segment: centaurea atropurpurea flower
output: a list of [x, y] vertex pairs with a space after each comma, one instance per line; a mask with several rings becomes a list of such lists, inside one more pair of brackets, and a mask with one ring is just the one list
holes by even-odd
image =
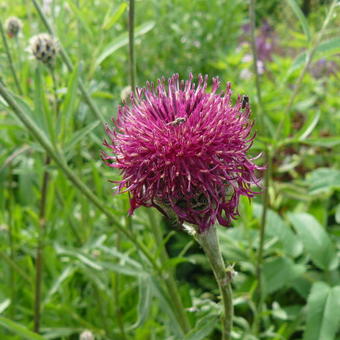
[[252, 144], [254, 136], [250, 135], [253, 123], [249, 120], [250, 110], [248, 103], [240, 95], [234, 105], [231, 99], [232, 92], [229, 82], [222, 93], [218, 93], [220, 82], [217, 78], [213, 78], [211, 92], [207, 91], [208, 77], [198, 76], [198, 85], [194, 84], [192, 75], [184, 82], [176, 73], [167, 82], [163, 77], [156, 86], [147, 82], [146, 88], [137, 88], [136, 93], [131, 95], [130, 102], [118, 107], [118, 118], [113, 120], [114, 128], [105, 127], [109, 139], [103, 143], [110, 151], [101, 155], [108, 166], [121, 170], [122, 179], [116, 182], [118, 192], [130, 192], [130, 213], [140, 206], [154, 206], [168, 216], [175, 215], [178, 223], [186, 222], [198, 226], [198, 232], [203, 232], [217, 221], [227, 227], [238, 214], [238, 203], [241, 195], [252, 197], [255, 193], [251, 186], [260, 184], [254, 173], [261, 168], [253, 163], [254, 158], [248, 158], [247, 153]]

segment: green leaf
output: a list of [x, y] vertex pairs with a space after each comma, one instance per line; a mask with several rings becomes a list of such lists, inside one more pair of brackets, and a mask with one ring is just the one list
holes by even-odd
[[[340, 38], [336, 37], [323, 42], [316, 48], [313, 58], [313, 61], [322, 58], [339, 53], [340, 51]], [[293, 64], [288, 71], [288, 74], [292, 73], [292, 72], [300, 67], [305, 64], [307, 56], [307, 52], [303, 52], [297, 56]]]
[[[128, 33], [124, 32], [110, 43], [99, 56], [96, 60], [95, 64], [95, 68], [99, 66], [102, 62], [120, 48], [128, 44]], [[135, 36], [136, 38], [143, 35], [149, 31], [155, 26], [155, 22], [153, 21], [149, 21], [151, 22], [147, 22], [142, 25], [137, 27], [135, 31]]]
[[305, 271], [305, 267], [299, 264], [295, 264], [290, 258], [284, 257], [279, 257], [266, 261], [263, 266], [264, 287], [266, 294], [270, 294], [284, 287], [292, 281], [298, 277]]
[[304, 141], [305, 144], [316, 146], [323, 147], [331, 148], [335, 146], [340, 145], [340, 137], [323, 137], [319, 138], [310, 138]]
[[[299, 256], [302, 252], [303, 246], [300, 240], [296, 236], [289, 225], [275, 212], [272, 210], [268, 209], [267, 212], [266, 235], [272, 237], [277, 237], [282, 245], [284, 249], [286, 254], [290, 256], [295, 257]], [[262, 206], [258, 205], [259, 204], [254, 204], [254, 211], [255, 215], [259, 218], [262, 213]]]
[[296, 135], [295, 138], [301, 141], [305, 140], [312, 132], [317, 125], [318, 122], [320, 118], [320, 111], [317, 111], [313, 113], [315, 114], [311, 114], [308, 119], [303, 126]]
[[308, 184], [309, 188], [309, 193], [314, 194], [331, 193], [333, 190], [340, 189], [340, 170], [329, 168], [318, 168], [307, 175], [306, 183]]
[[340, 309], [340, 285], [332, 288], [323, 282], [317, 282], [313, 284], [307, 303], [307, 321], [305, 330], [303, 340], [333, 340], [339, 327], [340, 315], [338, 312]]
[[151, 288], [152, 286], [149, 276], [144, 276], [146, 277], [140, 277], [138, 286], [139, 290], [138, 311], [137, 316], [138, 314], [138, 318], [136, 322], [132, 325], [130, 330], [135, 329], [137, 329], [143, 325], [148, 319], [149, 313], [151, 308], [152, 298], [152, 292]]
[[337, 264], [337, 259], [335, 249], [327, 233], [317, 220], [311, 215], [307, 213], [289, 213], [288, 217], [295, 229], [303, 244], [306, 251], [309, 255], [316, 266], [322, 269], [327, 270], [332, 270], [336, 268]]
[[0, 314], [7, 309], [11, 302], [10, 299], [5, 299], [4, 301], [0, 303]]
[[70, 76], [67, 88], [67, 93], [64, 100], [60, 116], [60, 138], [63, 142], [65, 135], [73, 135], [68, 133], [68, 131], [72, 131], [72, 125], [73, 121], [71, 115], [74, 110], [77, 97], [78, 79], [78, 71], [79, 67], [77, 65]]
[[219, 319], [220, 318], [216, 315], [207, 315], [200, 319], [195, 326], [195, 328], [190, 331], [185, 337], [184, 340], [199, 340], [206, 339], [207, 336], [211, 334], [211, 333], [215, 327]]
[[104, 22], [102, 26], [102, 29], [107, 30], [109, 30], [119, 19], [123, 14], [127, 8], [128, 6], [127, 2], [122, 2], [118, 8], [116, 8], [116, 9], [112, 15], [110, 16], [105, 17]]
[[304, 15], [299, 6], [296, 2], [295, 0], [287, 0], [287, 1], [294, 13], [298, 19], [300, 23], [308, 41], [312, 40], [311, 39], [310, 31], [309, 28], [308, 23]]
[[45, 340], [47, 339], [37, 334], [30, 331], [26, 328], [22, 326], [15, 322], [11, 321], [11, 320], [4, 317], [0, 316], [0, 326], [7, 329], [17, 335], [23, 338], [23, 339], [34, 340]]

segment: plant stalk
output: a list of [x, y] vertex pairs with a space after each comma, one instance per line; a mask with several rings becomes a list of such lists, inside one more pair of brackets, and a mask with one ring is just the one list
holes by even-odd
[[231, 336], [233, 313], [232, 293], [231, 282], [233, 273], [233, 269], [226, 269], [220, 249], [217, 234], [216, 227], [212, 226], [205, 231], [196, 235], [196, 239], [202, 247], [208, 259], [212, 269], [219, 288], [219, 290], [223, 305], [223, 314], [221, 318], [222, 330], [222, 340], [231, 340]]
[[19, 94], [22, 95], [23, 93], [16, 71], [14, 66], [12, 57], [7, 40], [6, 35], [4, 31], [3, 26], [1, 20], [0, 21], [0, 31], [2, 38], [9, 65], [9, 67], [10, 69], [15, 83]]
[[134, 42], [134, 29], [135, 7], [135, 1], [133, 0], [129, 0], [129, 18], [128, 22], [129, 40], [129, 78], [130, 82], [131, 90], [134, 94], [135, 91], [136, 83], [136, 65], [135, 61]]
[[[36, 274], [35, 278], [34, 309], [34, 330], [37, 334], [40, 332], [41, 310], [41, 292], [43, 269], [43, 258], [44, 242], [46, 227], [46, 206], [48, 190], [49, 174], [47, 170], [44, 170], [43, 177], [41, 192], [41, 196], [39, 212], [39, 230], [38, 243], [36, 255]], [[51, 159], [47, 156], [44, 163], [44, 168], [47, 169], [51, 161]]]

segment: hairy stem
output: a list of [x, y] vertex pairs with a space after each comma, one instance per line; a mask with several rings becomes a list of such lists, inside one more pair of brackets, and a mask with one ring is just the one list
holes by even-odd
[[231, 340], [231, 335], [233, 316], [232, 290], [231, 288], [232, 270], [227, 270], [225, 266], [221, 252], [219, 246], [218, 238], [216, 228], [217, 227], [213, 226], [208, 229], [202, 233], [197, 234], [196, 237], [197, 240], [202, 247], [208, 259], [212, 269], [219, 288], [219, 290], [223, 305], [223, 314], [221, 318], [222, 328], [222, 340]]
[[6, 35], [4, 31], [3, 26], [1, 20], [0, 21], [0, 31], [2, 38], [4, 47], [7, 57], [10, 69], [15, 83], [19, 94], [21, 95], [23, 94], [17, 74], [14, 66], [12, 57], [7, 40]]
[[[191, 328], [190, 323], [181, 298], [175, 279], [174, 273], [172, 269], [168, 269], [166, 273], [161, 273], [167, 289], [173, 309], [175, 315], [184, 333], [189, 332]], [[149, 209], [150, 227], [156, 241], [160, 255], [161, 267], [164, 268], [168, 262], [169, 257], [164, 244], [162, 235], [160, 227], [156, 225], [155, 220], [153, 216], [153, 211]]]
[[135, 6], [135, 1], [133, 0], [129, 0], [129, 18], [128, 22], [129, 40], [129, 79], [132, 92], [136, 91], [135, 90], [136, 84], [136, 65], [135, 61], [134, 42], [134, 28]]

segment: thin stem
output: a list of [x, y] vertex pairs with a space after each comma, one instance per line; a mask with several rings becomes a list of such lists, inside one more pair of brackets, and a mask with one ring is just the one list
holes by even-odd
[[259, 330], [260, 322], [262, 316], [263, 302], [262, 261], [263, 263], [263, 253], [265, 234], [267, 217], [267, 213], [269, 205], [269, 186], [271, 177], [272, 165], [272, 155], [270, 150], [266, 147], [265, 154], [265, 163], [267, 167], [265, 174], [265, 179], [263, 196], [262, 203], [262, 212], [261, 217], [260, 224], [259, 245], [257, 250], [256, 265], [256, 273], [257, 285], [256, 289], [257, 297], [257, 304], [256, 313], [254, 317], [254, 322], [253, 326], [255, 334], [257, 334]]
[[9, 48], [5, 32], [4, 31], [3, 26], [1, 20], [0, 21], [0, 31], [2, 38], [4, 46], [8, 61], [11, 72], [19, 94], [21, 95], [23, 94], [18, 77], [17, 76], [13, 62], [12, 56]]
[[231, 285], [232, 273], [232, 269], [226, 269], [221, 252], [219, 246], [218, 238], [215, 225], [203, 232], [196, 235], [196, 239], [202, 247], [208, 259], [212, 269], [219, 288], [219, 290], [223, 305], [223, 316], [221, 317], [222, 329], [222, 340], [231, 340], [231, 336], [233, 313], [232, 292]]
[[104, 213], [112, 224], [121, 232], [142, 252], [154, 269], [158, 271], [159, 269], [158, 265], [153, 256], [146, 247], [146, 246], [139, 241], [131, 231], [122, 226], [116, 217], [109, 208], [107, 208], [93, 192], [69, 167], [61, 153], [55, 149], [45, 135], [28, 115], [23, 111], [22, 107], [18, 105], [12, 95], [0, 81], [0, 94], [11, 108], [20, 121], [21, 121], [37, 140], [46, 151], [51, 158], [78, 190], [103, 213]]
[[46, 207], [48, 188], [49, 177], [49, 173], [47, 169], [51, 161], [51, 159], [47, 156], [44, 163], [44, 169], [42, 185], [41, 192], [41, 196], [39, 212], [39, 230], [38, 243], [36, 257], [36, 266], [35, 287], [34, 310], [34, 331], [38, 334], [40, 330], [41, 312], [41, 288], [43, 269], [43, 259], [44, 239], [46, 228]]
[[129, 39], [129, 76], [130, 84], [132, 92], [135, 92], [136, 82], [136, 65], [135, 61], [134, 44], [134, 28], [135, 6], [135, 1], [133, 0], [129, 0], [129, 19], [128, 23]]
[[333, 0], [331, 4], [328, 12], [321, 29], [317, 35], [313, 45], [307, 52], [306, 57], [306, 61], [304, 67], [301, 72], [295, 84], [294, 89], [284, 113], [282, 116], [275, 134], [275, 138], [276, 144], [279, 140], [280, 134], [286, 120], [290, 117], [290, 113], [293, 105], [295, 101], [297, 95], [302, 85], [302, 82], [306, 74], [316, 52], [317, 48], [321, 42], [322, 39], [328, 25], [333, 15], [334, 10], [337, 4], [337, 0]]
[[[105, 123], [105, 120], [102, 114], [97, 107], [86, 89], [84, 84], [82, 80], [78, 78], [78, 85], [81, 92], [83, 96], [85, 101], [94, 115], [98, 119], [103, 123]], [[33, 4], [35, 7], [41, 19], [47, 30], [51, 35], [56, 36], [54, 31], [43, 11], [41, 7], [36, 0], [32, 0]], [[59, 48], [60, 54], [66, 66], [70, 72], [74, 72], [74, 67], [69, 56], [66, 51], [59, 40]]]
[[[176, 283], [173, 270], [169, 269], [166, 273], [160, 273], [164, 281], [172, 303], [174, 313], [184, 333], [188, 333], [191, 328], [189, 320], [184, 308], [184, 306]], [[160, 227], [156, 225], [155, 220], [153, 216], [153, 211], [149, 209], [150, 226], [158, 247], [160, 254], [161, 268], [165, 267], [169, 260], [169, 257], [164, 244], [162, 235]]]
[[260, 117], [262, 128], [264, 128], [264, 119], [265, 113], [262, 100], [262, 95], [260, 83], [260, 76], [258, 70], [258, 60], [256, 44], [255, 30], [256, 28], [256, 16], [255, 12], [256, 4], [256, 0], [250, 0], [249, 12], [250, 22], [250, 28], [251, 46], [253, 58], [253, 69], [255, 76], [255, 81], [256, 95], [259, 109], [260, 113]]
[[[128, 337], [126, 337], [124, 323], [122, 310], [120, 302], [120, 279], [119, 281], [120, 276], [118, 273], [114, 273], [112, 279], [113, 292], [115, 308], [116, 320], [120, 331], [120, 335], [123, 340], [124, 340]], [[120, 236], [118, 233], [116, 236], [116, 247], [119, 252], [120, 250]], [[131, 216], [127, 216], [126, 219], [127, 228], [131, 228]]]

